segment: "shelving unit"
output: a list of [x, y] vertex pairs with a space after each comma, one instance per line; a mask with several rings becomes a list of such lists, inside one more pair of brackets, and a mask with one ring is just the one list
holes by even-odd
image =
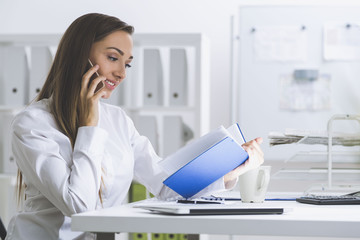
[[[103, 101], [122, 107], [134, 121], [135, 125], [141, 134], [147, 136], [160, 156], [165, 156], [175, 151], [192, 138], [198, 138], [209, 131], [209, 42], [203, 35], [194, 33], [188, 34], [157, 34], [133, 34], [134, 49], [132, 67], [128, 69], [126, 79], [115, 91], [110, 99]], [[9, 138], [10, 134], [9, 130], [12, 117], [21, 109], [35, 98], [44, 82], [56, 52], [57, 46], [61, 38], [61, 34], [27, 34], [25, 35], [0, 35], [0, 112], [1, 132], [0, 173], [6, 173], [15, 176], [17, 170], [14, 158], [12, 155]]]
[[[160, 156], [165, 156], [181, 147], [190, 139], [199, 137], [209, 131], [209, 42], [203, 35], [194, 33], [192, 34], [137, 34], [133, 35], [134, 47], [133, 51], [134, 59], [131, 67], [127, 73], [127, 78], [106, 102], [121, 106], [134, 119], [134, 123], [143, 134], [148, 136]], [[28, 35], [0, 35], [0, 57], [0, 75], [0, 85], [4, 87], [0, 88], [0, 106], [7, 109], [20, 108], [30, 102], [40, 90], [44, 82], [57, 48], [57, 45], [61, 38], [61, 34], [30, 34]], [[148, 119], [153, 118], [150, 122], [142, 120], [142, 118]], [[163, 128], [169, 126], [173, 131]]]
[[[143, 129], [140, 125], [143, 117], [148, 118], [153, 117], [154, 126], [146, 128], [154, 134], [153, 129], [157, 129], [156, 135], [148, 134], [150, 141], [157, 147], [157, 151], [160, 156], [166, 156], [181, 147], [191, 138], [197, 138], [209, 131], [209, 56], [209, 44], [206, 38], [200, 34], [139, 34], [134, 36], [134, 55], [133, 66], [128, 73], [128, 78], [118, 93], [121, 98], [117, 99], [133, 119], [138, 128]], [[148, 135], [145, 130], [144, 135]]]

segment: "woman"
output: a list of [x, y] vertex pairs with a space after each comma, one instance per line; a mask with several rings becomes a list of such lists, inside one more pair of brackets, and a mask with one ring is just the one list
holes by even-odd
[[[132, 122], [121, 108], [99, 102], [100, 98], [109, 98], [114, 90], [126, 76], [126, 68], [130, 66], [132, 59], [132, 39], [133, 27], [114, 17], [98, 14], [88, 14], [78, 18], [69, 26], [60, 42], [54, 61], [44, 85], [36, 101], [29, 106], [13, 120], [13, 150], [20, 172], [20, 179], [25, 185], [25, 195], [24, 210], [13, 217], [9, 225], [7, 239], [92, 239], [93, 236], [70, 231], [70, 216], [76, 213], [119, 205], [124, 201], [131, 183], [134, 179], [145, 185], [150, 192], [163, 200], [178, 195], [161, 183], [166, 176], [156, 164], [159, 159], [147, 138], [139, 135]], [[258, 143], [263, 141], [259, 138], [244, 145], [250, 156], [247, 162], [208, 187], [205, 191], [223, 190], [234, 185], [238, 175], [261, 164], [263, 160], [263, 155]], [[95, 63], [92, 68], [88, 62]]]

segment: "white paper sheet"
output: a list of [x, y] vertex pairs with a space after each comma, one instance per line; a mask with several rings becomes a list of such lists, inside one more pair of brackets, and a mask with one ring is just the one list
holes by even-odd
[[324, 26], [324, 60], [347, 60], [349, 61], [360, 60], [360, 23], [356, 23], [348, 24], [343, 23], [341, 24], [328, 24]]
[[301, 26], [275, 26], [271, 27], [267, 26], [265, 27], [256, 27], [254, 33], [254, 47], [255, 59], [259, 61], [305, 61], [307, 58], [307, 31], [301, 29]]
[[280, 77], [280, 109], [284, 110], [293, 111], [314, 111], [327, 110], [331, 109], [331, 83], [330, 76], [324, 74], [320, 75], [318, 79], [311, 81], [296, 81], [292, 75], [284, 75]]

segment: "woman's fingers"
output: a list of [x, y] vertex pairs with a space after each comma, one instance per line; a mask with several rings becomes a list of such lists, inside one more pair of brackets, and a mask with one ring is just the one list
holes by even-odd
[[255, 140], [258, 144], [262, 144], [263, 142], [263, 138], [262, 137], [259, 137], [255, 138]]
[[260, 146], [263, 140], [262, 138], [257, 138], [253, 140], [243, 144], [242, 146], [247, 152], [249, 156], [249, 158], [242, 164], [224, 176], [224, 179], [225, 185], [230, 182], [232, 181], [240, 175], [244, 173], [261, 165], [264, 161], [264, 154]]
[[83, 75], [82, 79], [81, 92], [83, 94], [84, 94], [88, 92], [90, 80], [93, 75], [96, 74], [96, 73], [100, 66], [96, 65], [92, 67]]
[[252, 151], [256, 151], [260, 156], [264, 156], [264, 154], [259, 144], [260, 143], [262, 142], [262, 139], [259, 138], [258, 140], [256, 139], [248, 142], [242, 145], [245, 150], [250, 154], [250, 151], [252, 154]]
[[95, 74], [96, 74], [97, 70], [99, 69], [99, 65], [96, 65], [92, 67], [83, 75], [82, 79], [82, 83], [83, 81], [84, 85], [82, 85], [87, 87], [89, 82], [89, 80], [91, 77], [92, 76]]
[[[98, 122], [99, 115], [98, 110], [98, 101], [106, 92], [103, 90], [105, 86], [103, 82], [106, 78], [103, 76], [99, 76], [96, 73], [100, 66], [96, 65], [90, 68], [82, 77], [82, 83], [80, 93], [80, 102], [78, 108], [80, 126], [96, 126]], [[94, 75], [95, 74], [98, 76], [94, 79], [91, 79]]]
[[98, 76], [100, 77], [95, 78], [90, 84], [88, 91], [88, 97], [91, 97], [95, 95], [100, 95], [102, 94], [98, 94], [103, 87], [104, 87], [104, 83], [102, 81], [106, 80], [106, 77], [102, 76]]
[[246, 164], [250, 165], [250, 168], [259, 166], [260, 165], [264, 162], [264, 154], [259, 144], [260, 142], [261, 144], [262, 140], [261, 138], [258, 138], [251, 141], [244, 144], [243, 143], [243, 148], [246, 150], [249, 155], [249, 159], [247, 161], [248, 163]]
[[[96, 100], [101, 98], [103, 94], [102, 94], [100, 90], [104, 88], [104, 85], [103, 81], [107, 78], [103, 76], [99, 76], [97, 73], [98, 68], [99, 70], [99, 65], [96, 65], [92, 67], [83, 75], [80, 96], [85, 99], [88, 98], [95, 98], [92, 100]], [[95, 79], [94, 77], [96, 73], [97, 77]]]

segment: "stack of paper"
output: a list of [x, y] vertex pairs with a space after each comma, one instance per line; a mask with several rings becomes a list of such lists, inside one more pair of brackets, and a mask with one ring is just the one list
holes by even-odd
[[222, 126], [198, 139], [191, 142], [173, 154], [158, 163], [169, 176], [163, 183], [185, 198], [191, 197], [244, 162], [248, 159], [248, 154], [241, 146], [245, 141], [238, 124], [235, 124], [226, 129]]
[[[270, 146], [275, 146], [275, 145], [296, 143], [309, 144], [317, 144], [328, 145], [328, 135], [327, 131], [302, 130], [290, 129], [286, 129], [285, 133], [275, 132], [270, 132], [268, 136]], [[351, 146], [355, 146], [360, 145], [360, 137], [359, 133], [354, 134], [350, 133], [336, 132], [332, 132], [332, 144], [334, 145]]]

